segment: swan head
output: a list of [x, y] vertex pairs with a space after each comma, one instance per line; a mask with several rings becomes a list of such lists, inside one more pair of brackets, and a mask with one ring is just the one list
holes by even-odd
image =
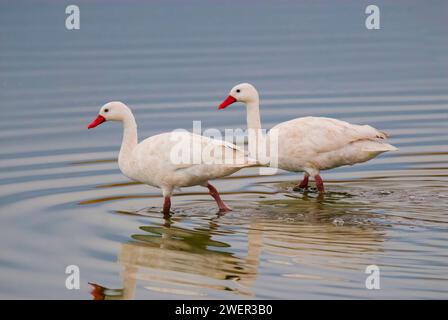
[[241, 102], [245, 104], [253, 102], [258, 102], [259, 96], [257, 91], [254, 86], [248, 83], [242, 83], [237, 85], [231, 89], [227, 98], [219, 105], [218, 109], [223, 109], [232, 104], [236, 102]]
[[98, 114], [97, 118], [88, 125], [88, 129], [94, 128], [104, 122], [109, 121], [123, 121], [130, 117], [131, 111], [124, 103], [115, 101], [113, 102], [109, 102], [102, 106]]

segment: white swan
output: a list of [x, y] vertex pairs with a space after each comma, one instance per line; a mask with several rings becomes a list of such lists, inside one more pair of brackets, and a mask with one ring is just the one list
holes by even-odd
[[[324, 185], [319, 171], [346, 165], [351, 165], [367, 161], [386, 151], [394, 151], [398, 149], [386, 142], [387, 134], [367, 125], [355, 125], [340, 120], [322, 117], [303, 117], [281, 123], [272, 128], [268, 134], [265, 142], [268, 150], [272, 132], [278, 133], [278, 158], [277, 167], [288, 171], [299, 172], [305, 172], [303, 180], [294, 188], [295, 192], [302, 188], [307, 188], [309, 176], [314, 177], [319, 193], [324, 193]], [[249, 145], [259, 145], [260, 141], [261, 127], [259, 108], [259, 95], [255, 87], [247, 83], [242, 83], [232, 88], [227, 98], [220, 104], [219, 109], [223, 109], [235, 102], [242, 102], [246, 104], [247, 114], [247, 126], [249, 130], [253, 130], [257, 133], [249, 136]]]
[[[164, 198], [163, 213], [167, 215], [170, 211], [171, 203], [170, 198], [175, 188], [199, 185], [207, 187], [211, 196], [215, 199], [220, 211], [226, 211], [230, 210], [221, 199], [217, 189], [210, 184], [208, 180], [229, 175], [243, 167], [255, 165], [244, 156], [244, 151], [232, 144], [223, 141], [211, 139], [203, 136], [187, 132], [163, 133], [150, 137], [138, 144], [137, 127], [135, 119], [130, 109], [124, 104], [120, 102], [110, 102], [102, 106], [97, 117], [92, 123], [88, 125], [88, 129], [93, 128], [106, 121], [121, 121], [123, 125], [123, 138], [118, 160], [120, 171], [129, 178], [162, 189]], [[180, 153], [186, 149], [194, 158], [193, 153], [201, 153], [198, 162], [187, 157], [187, 161], [182, 162]], [[205, 150], [208, 158], [204, 161]]]

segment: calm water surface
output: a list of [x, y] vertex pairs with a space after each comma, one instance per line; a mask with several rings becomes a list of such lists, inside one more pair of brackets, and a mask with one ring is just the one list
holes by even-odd
[[[254, 298], [448, 298], [448, 26], [448, 4], [443, 1], [375, 1], [381, 7], [381, 30], [367, 31], [364, 26], [366, 1], [241, 3], [201, 2], [162, 2], [119, 4], [81, 2], [81, 30], [65, 31], [65, 2], [26, 3], [9, 1], [0, 3], [0, 263], [0, 298], [61, 298], [65, 299], [120, 298], [155, 299]], [[91, 131], [85, 129], [103, 103], [121, 99], [134, 109], [141, 138], [177, 128], [191, 129], [193, 120], [203, 120], [203, 128], [245, 128], [245, 109], [239, 104], [219, 112], [215, 109], [233, 85], [243, 81], [252, 82], [260, 89], [263, 126], [269, 128], [284, 120], [309, 115], [334, 117], [356, 123], [367, 123], [390, 133], [399, 152], [383, 155], [367, 163], [324, 172], [328, 192], [320, 197], [312, 190], [303, 194], [291, 190], [300, 176], [285, 171], [273, 176], [259, 176], [254, 168], [214, 182], [233, 211], [225, 215], [217, 215], [215, 204], [204, 188], [186, 188], [174, 195], [174, 215], [164, 218], [160, 212], [162, 201], [159, 190], [131, 182], [120, 174], [116, 161], [121, 139], [121, 126], [111, 122]], [[81, 268], [81, 291], [65, 289], [65, 266], [75, 264]], [[373, 263], [381, 269], [381, 290], [366, 290], [364, 269]]]

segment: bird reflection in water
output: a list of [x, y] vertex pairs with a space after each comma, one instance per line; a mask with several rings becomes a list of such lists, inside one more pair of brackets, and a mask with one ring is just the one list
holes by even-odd
[[141, 226], [140, 230], [146, 233], [132, 235], [132, 241], [123, 244], [118, 255], [118, 262], [122, 267], [123, 288], [114, 289], [107, 288], [95, 283], [89, 283], [92, 287], [91, 294], [94, 300], [121, 299], [134, 299], [138, 280], [146, 283], [145, 288], [154, 291], [166, 293], [194, 296], [206, 295], [200, 289], [207, 289], [231, 291], [244, 296], [252, 296], [251, 288], [256, 279], [262, 245], [262, 236], [261, 229], [256, 227], [249, 230], [248, 239], [248, 255], [241, 259], [227, 249], [231, 246], [225, 242], [213, 240], [213, 236], [219, 234], [219, 215], [210, 221], [207, 229], [189, 230], [173, 226], [170, 215], [164, 215], [164, 226]]
[[[263, 264], [281, 263], [274, 275], [295, 279], [298, 292], [308, 289], [300, 279], [312, 279], [317, 283], [307, 285], [322, 285], [330, 281], [336, 285], [345, 283], [349, 273], [362, 274], [365, 267], [378, 255], [382, 255], [385, 230], [389, 222], [384, 216], [376, 213], [378, 206], [359, 200], [356, 194], [331, 192], [324, 196], [305, 192], [301, 194], [286, 194], [281, 198], [260, 200], [252, 203], [251, 207], [238, 208], [232, 213], [210, 219], [208, 214], [203, 214], [200, 227], [186, 229], [176, 226], [169, 216], [165, 216], [163, 225], [142, 226], [139, 233], [132, 235], [132, 241], [122, 244], [118, 257], [118, 263], [123, 267], [122, 276], [123, 286], [119, 289], [109, 289], [93, 283], [92, 297], [96, 299], [134, 299], [137, 288], [142, 286], [152, 292], [171, 297], [182, 295], [191, 298], [205, 296], [211, 292], [227, 291], [236, 295], [249, 298], [255, 296], [254, 286], [258, 273], [262, 250], [266, 256]], [[245, 256], [238, 255], [240, 247], [234, 247], [222, 240], [239, 238], [247, 235], [247, 247]], [[238, 224], [236, 229], [233, 215], [238, 215]], [[285, 267], [285, 261], [289, 267]]]

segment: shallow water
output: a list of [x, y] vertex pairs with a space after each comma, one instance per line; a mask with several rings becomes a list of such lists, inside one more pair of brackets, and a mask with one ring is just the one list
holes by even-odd
[[[0, 99], [1, 103], [0, 198], [0, 298], [62, 298], [66, 299], [119, 298], [157, 299], [162, 298], [289, 298], [448, 298], [448, 166], [448, 59], [447, 4], [442, 1], [421, 2], [413, 1], [375, 2], [381, 9], [381, 30], [369, 31], [364, 28], [366, 2], [343, 2], [237, 4], [198, 1], [124, 5], [81, 2], [81, 31], [67, 31], [64, 27], [66, 3], [23, 4], [2, 2], [0, 6]], [[203, 188], [185, 188], [173, 198], [174, 212], [170, 218], [160, 214], [161, 199], [159, 190], [128, 181], [119, 171], [116, 161], [122, 134], [120, 126], [111, 122], [88, 132], [85, 127], [95, 116], [100, 106], [109, 100], [122, 100], [134, 108], [141, 138], [177, 128], [191, 129], [193, 120], [203, 120], [203, 129], [245, 127], [245, 109], [238, 104], [219, 112], [215, 109], [233, 85], [243, 81], [253, 82], [260, 90], [263, 127], [269, 128], [284, 120], [307, 115], [334, 117], [356, 123], [367, 123], [390, 133], [399, 151], [381, 156], [367, 163], [323, 172], [327, 192], [321, 197], [312, 189], [307, 193], [291, 191], [300, 175], [285, 172], [272, 176], [259, 176], [254, 168], [214, 182], [233, 211], [224, 215], [218, 214], [214, 203]], [[81, 290], [65, 289], [65, 267], [74, 264], [81, 269]], [[365, 267], [374, 264], [380, 267], [381, 290], [365, 289]]]

